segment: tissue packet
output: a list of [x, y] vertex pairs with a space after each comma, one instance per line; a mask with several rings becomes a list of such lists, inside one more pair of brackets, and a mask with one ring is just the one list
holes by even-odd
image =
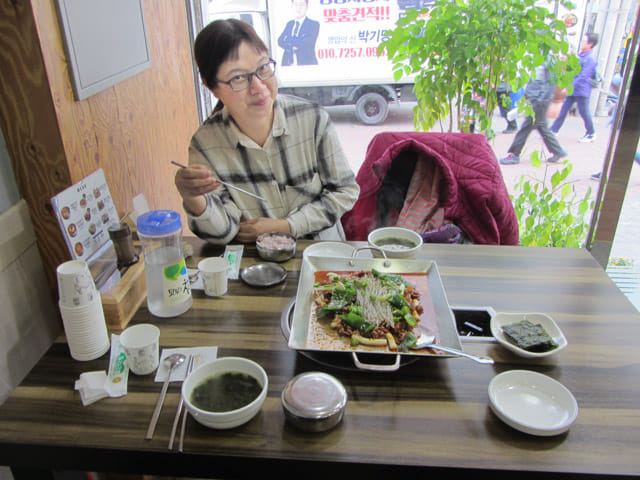
[[119, 335], [112, 334], [111, 339], [111, 349], [108, 375], [104, 382], [104, 389], [110, 397], [119, 397], [127, 394], [127, 388], [129, 369], [126, 362], [126, 354], [119, 340]]

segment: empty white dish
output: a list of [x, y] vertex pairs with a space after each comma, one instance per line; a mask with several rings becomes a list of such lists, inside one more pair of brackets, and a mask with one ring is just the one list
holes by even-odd
[[[554, 354], [566, 347], [568, 343], [566, 338], [554, 320], [548, 315], [541, 313], [509, 313], [497, 312], [491, 319], [490, 328], [492, 334], [500, 344], [511, 351], [521, 356], [529, 358], [544, 357]], [[550, 350], [542, 352], [533, 352], [521, 348], [509, 340], [505, 335], [503, 331], [504, 326], [520, 322], [525, 319], [535, 324], [540, 324], [558, 346]]]
[[497, 417], [510, 426], [525, 433], [540, 436], [551, 436], [560, 434], [568, 430], [578, 416], [578, 406], [574, 396], [566, 387], [557, 381], [545, 375], [535, 372], [523, 370], [510, 370], [495, 376], [490, 383], [488, 389], [490, 407]]
[[354, 251], [354, 247], [346, 243], [335, 241], [325, 241], [312, 244], [305, 248], [303, 252], [303, 257], [310, 255], [320, 257], [327, 257], [348, 258], [352, 257]]

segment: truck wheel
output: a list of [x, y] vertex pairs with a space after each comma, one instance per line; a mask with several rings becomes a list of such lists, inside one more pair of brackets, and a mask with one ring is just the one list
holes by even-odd
[[370, 92], [361, 96], [357, 101], [355, 107], [355, 114], [358, 121], [368, 125], [373, 125], [381, 123], [385, 120], [388, 114], [389, 106], [386, 98], [378, 93]]

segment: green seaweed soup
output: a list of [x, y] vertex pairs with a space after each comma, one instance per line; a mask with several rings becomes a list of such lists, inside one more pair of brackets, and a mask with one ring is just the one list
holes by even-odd
[[380, 247], [384, 247], [389, 250], [408, 250], [416, 247], [418, 245], [416, 243], [410, 240], [404, 238], [396, 237], [385, 237], [378, 239], [374, 242], [376, 246]]
[[214, 375], [205, 379], [196, 386], [193, 391], [190, 399], [192, 404], [199, 409], [212, 412], [224, 412], [234, 410], [245, 406], [257, 398], [263, 388], [256, 379], [250, 375], [239, 372], [228, 372]]

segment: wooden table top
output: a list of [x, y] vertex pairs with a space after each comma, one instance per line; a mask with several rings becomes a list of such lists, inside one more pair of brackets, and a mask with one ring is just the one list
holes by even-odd
[[[46, 469], [60, 468], [222, 478], [246, 476], [260, 472], [288, 475], [316, 476], [357, 474], [363, 477], [390, 474], [440, 474], [489, 472], [496, 477], [518, 472], [539, 477], [599, 474], [614, 476], [639, 476], [640, 468], [640, 315], [585, 249], [442, 245], [425, 245], [419, 256], [436, 261], [450, 305], [487, 306], [502, 312], [545, 312], [554, 318], [567, 337], [569, 345], [556, 355], [542, 359], [519, 358], [494, 342], [462, 342], [465, 351], [493, 356], [495, 365], [482, 365], [463, 358], [426, 358], [404, 365], [396, 372], [370, 372], [327, 366], [289, 348], [282, 327], [283, 315], [296, 293], [303, 248], [311, 243], [300, 240], [297, 256], [283, 264], [289, 273], [283, 284], [257, 289], [231, 279], [228, 293], [220, 299], [210, 298], [195, 290], [192, 309], [177, 318], [162, 319], [151, 316], [145, 307], [140, 308], [131, 323], [152, 322], [161, 329], [161, 348], [218, 346], [218, 356], [243, 356], [261, 363], [269, 377], [268, 396], [260, 413], [247, 424], [226, 432], [208, 429], [189, 418], [183, 454], [166, 448], [179, 396], [179, 385], [171, 383], [153, 440], [143, 439], [161, 387], [151, 376], [129, 376], [127, 396], [105, 399], [83, 408], [74, 384], [82, 372], [108, 369], [108, 354], [94, 361], [78, 362], [71, 359], [64, 337], [59, 338], [0, 409], [0, 465]], [[554, 437], [531, 436], [513, 429], [497, 418], [489, 408], [487, 388], [494, 375], [513, 368], [541, 372], [563, 383], [574, 395], [580, 408], [578, 418], [568, 432]], [[298, 431], [286, 422], [280, 400], [283, 387], [295, 374], [313, 370], [329, 372], [344, 384], [349, 398], [343, 421], [332, 431], [312, 434]], [[186, 261], [194, 269], [199, 256], [221, 255], [222, 249], [191, 239], [198, 253]], [[242, 268], [256, 262], [255, 248], [245, 245]]]

